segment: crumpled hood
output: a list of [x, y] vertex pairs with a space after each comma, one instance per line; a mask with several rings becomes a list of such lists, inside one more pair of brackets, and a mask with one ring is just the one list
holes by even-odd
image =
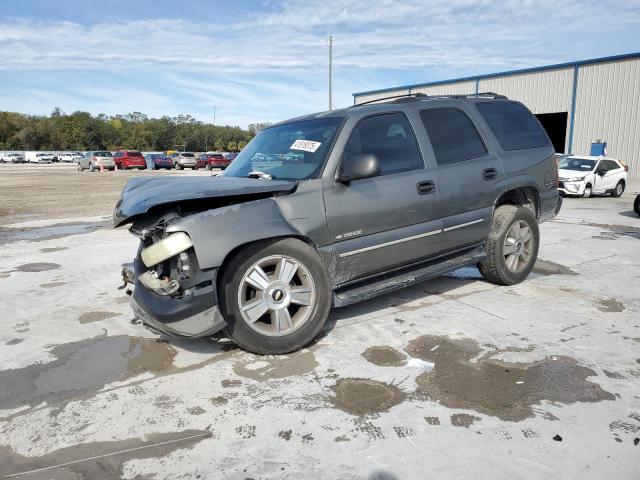
[[296, 188], [296, 182], [285, 180], [269, 180], [249, 178], [223, 177], [179, 176], [167, 176], [163, 177], [138, 177], [130, 179], [125, 186], [113, 212], [113, 225], [117, 227], [127, 222], [136, 216], [147, 212], [153, 207], [188, 200], [192, 200], [264, 193], [291, 192]]
[[592, 173], [592, 171], [583, 171], [563, 169], [559, 169], [558, 174], [559, 178], [583, 178]]

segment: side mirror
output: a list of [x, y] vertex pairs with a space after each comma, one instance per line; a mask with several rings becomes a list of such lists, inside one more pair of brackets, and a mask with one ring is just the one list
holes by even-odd
[[375, 154], [365, 153], [349, 157], [342, 163], [339, 171], [337, 181], [345, 183], [354, 180], [368, 178], [378, 175], [380, 171], [379, 161]]
[[604, 176], [606, 172], [604, 168], [598, 168], [596, 171], [596, 173], [600, 176]]

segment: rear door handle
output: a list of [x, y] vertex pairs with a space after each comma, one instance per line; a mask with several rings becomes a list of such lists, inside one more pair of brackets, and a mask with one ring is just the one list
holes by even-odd
[[492, 180], [497, 178], [497, 169], [493, 168], [488, 168], [483, 170], [482, 175], [483, 173], [483, 179], [489, 181], [487, 180]]
[[429, 194], [435, 192], [435, 184], [433, 181], [429, 180], [428, 181], [424, 181], [420, 182], [417, 183], [417, 190], [418, 194], [423, 195]]

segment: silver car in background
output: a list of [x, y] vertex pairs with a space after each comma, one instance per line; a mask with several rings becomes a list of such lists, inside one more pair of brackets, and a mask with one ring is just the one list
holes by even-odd
[[195, 169], [197, 165], [197, 160], [195, 154], [191, 152], [180, 152], [173, 155], [174, 166], [177, 170], [181, 170], [187, 168]]
[[116, 166], [110, 151], [87, 151], [83, 157], [79, 159], [78, 166], [78, 171], [82, 172], [87, 169], [92, 172], [100, 170], [101, 166], [106, 169], [115, 170]]

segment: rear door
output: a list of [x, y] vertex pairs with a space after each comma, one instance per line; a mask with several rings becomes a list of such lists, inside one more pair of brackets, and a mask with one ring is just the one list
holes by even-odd
[[332, 179], [325, 184], [324, 197], [329, 233], [334, 242], [335, 264], [333, 269], [334, 281], [339, 284], [411, 263], [431, 255], [438, 249], [433, 240], [438, 237], [442, 225], [436, 213], [437, 194], [425, 169], [412, 126], [403, 112], [387, 112], [373, 115], [360, 119], [351, 132], [342, 154], [341, 161], [345, 161], [349, 156], [367, 153], [375, 154], [379, 160], [381, 172], [377, 177], [355, 180], [345, 184]]
[[487, 143], [474, 122], [467, 106], [459, 102], [450, 106], [437, 106], [421, 109], [420, 116], [430, 144], [424, 148], [431, 149], [437, 165], [433, 172], [434, 181], [439, 192], [438, 202], [442, 217], [443, 229], [442, 236], [448, 250], [454, 250], [478, 243], [485, 239], [489, 231], [494, 201], [497, 197], [497, 185], [504, 176], [504, 170], [500, 158], [487, 147]]

